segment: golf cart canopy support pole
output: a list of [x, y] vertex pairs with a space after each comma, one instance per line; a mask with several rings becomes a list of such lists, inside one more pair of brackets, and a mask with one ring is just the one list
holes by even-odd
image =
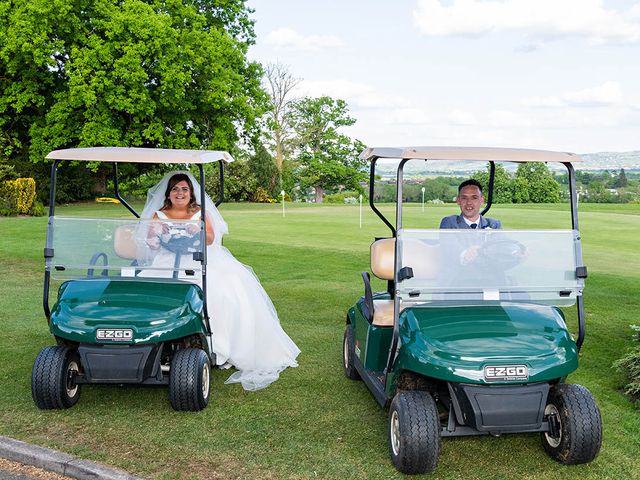
[[[206, 221], [206, 209], [205, 176], [203, 163], [198, 165], [200, 177], [200, 194], [201, 216], [200, 222], [201, 226], [201, 245], [203, 245], [202, 252], [198, 252], [198, 258], [195, 258], [196, 254], [194, 252], [194, 259], [201, 262], [202, 283], [201, 287], [204, 299], [203, 306], [203, 315], [207, 332], [210, 336], [212, 332], [208, 313], [207, 298], [207, 280], [206, 276], [207, 256]], [[220, 202], [222, 202], [223, 197], [222, 190], [223, 186], [221, 181], [221, 187]], [[222, 162], [219, 162], [221, 170], [220, 171], [222, 177]]]
[[129, 203], [124, 200], [120, 194], [119, 190], [118, 171], [117, 162], [113, 162], [113, 173], [114, 189], [114, 193], [116, 197], [120, 202], [123, 205], [137, 218], [140, 218], [140, 216], [137, 212]]
[[[219, 163], [218, 161], [219, 167], [219, 174], [220, 192], [219, 199], [216, 201], [215, 206], [218, 207], [224, 200], [224, 167], [223, 163], [225, 162], [220, 161]], [[204, 183], [203, 185], [202, 183], [203, 187], [204, 189]]]
[[[390, 380], [390, 374], [392, 367], [397, 355], [398, 340], [399, 334], [399, 325], [400, 299], [395, 290], [393, 297], [394, 301], [394, 320], [392, 338], [387, 364], [385, 371], [385, 388]], [[402, 227], [402, 198], [403, 171], [404, 165], [410, 160], [406, 158], [401, 160], [397, 172], [397, 187], [396, 210], [396, 228], [394, 234]], [[398, 273], [399, 243], [396, 238], [394, 245], [394, 289], [398, 287]]]
[[567, 169], [568, 173], [569, 181], [569, 185], [570, 201], [571, 209], [572, 227], [574, 230], [578, 230], [577, 200], [577, 191], [576, 186], [575, 171], [571, 163], [563, 163]]
[[43, 292], [43, 310], [48, 323], [49, 323], [51, 315], [49, 304], [50, 277], [51, 260], [54, 254], [53, 249], [53, 219], [55, 211], [55, 199], [57, 172], [57, 168], [60, 160], [54, 160], [51, 168], [50, 181], [49, 208], [48, 222], [47, 226], [45, 247], [44, 251], [45, 263], [45, 268]]
[[[568, 171], [570, 200], [571, 208], [572, 228], [578, 232], [577, 198], [577, 193], [575, 173], [573, 166], [569, 161], [564, 164]], [[577, 305], [578, 325], [578, 337], [576, 345], [579, 352], [584, 341], [586, 329], [584, 310], [584, 301], [581, 292], [577, 297], [576, 301]], [[579, 258], [582, 258], [582, 251], [579, 252]], [[580, 242], [576, 245], [580, 248]]]
[[369, 203], [371, 208], [382, 221], [388, 226], [392, 233], [392, 237], [396, 237], [396, 230], [388, 220], [377, 208], [374, 203], [374, 195], [375, 175], [375, 171], [376, 163], [378, 158], [376, 157], [371, 160], [370, 170], [369, 187]]
[[485, 208], [481, 211], [481, 215], [485, 215], [490, 209], [492, 204], [494, 186], [495, 174], [495, 161], [489, 161], [490, 170], [487, 191], [488, 189], [488, 195], [486, 200], [486, 204]]

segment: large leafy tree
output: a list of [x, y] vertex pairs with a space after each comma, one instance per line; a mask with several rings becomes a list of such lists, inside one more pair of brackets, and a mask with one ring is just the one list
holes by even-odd
[[48, 151], [59, 148], [103, 145], [178, 148], [213, 148], [233, 150], [239, 138], [252, 132], [257, 117], [264, 112], [267, 96], [260, 86], [261, 67], [246, 58], [247, 49], [254, 41], [253, 24], [249, 17], [251, 12], [241, 0], [0, 0], [0, 154], [15, 163], [41, 161]]
[[[514, 186], [514, 183], [511, 177], [502, 164], [496, 163], [495, 167], [494, 184], [492, 202], [495, 203], [511, 203]], [[490, 166], [487, 164], [487, 170], [476, 172], [473, 176], [473, 178], [479, 181], [483, 186], [483, 190], [485, 198], [488, 198], [488, 187], [490, 171]]]
[[314, 187], [316, 202], [322, 202], [325, 191], [343, 188], [352, 189], [360, 189], [360, 182], [366, 180], [365, 164], [357, 157], [364, 148], [364, 144], [358, 140], [354, 140], [339, 131], [340, 127], [352, 126], [356, 120], [349, 116], [346, 101], [325, 96], [314, 98], [306, 97], [294, 103], [291, 116], [291, 123], [296, 135], [296, 160], [298, 164], [296, 172], [302, 187]]
[[[536, 203], [556, 203], [560, 201], [560, 187], [547, 167], [544, 163], [535, 162], [531, 163], [522, 163], [518, 165], [514, 182], [514, 201], [517, 203], [523, 203], [527, 202]], [[528, 195], [524, 195], [525, 189]]]

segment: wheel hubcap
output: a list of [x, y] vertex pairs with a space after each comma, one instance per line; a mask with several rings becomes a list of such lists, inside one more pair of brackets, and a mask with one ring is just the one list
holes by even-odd
[[556, 427], [555, 430], [557, 434], [552, 436], [551, 432], [545, 432], [545, 438], [548, 443], [552, 448], [556, 448], [560, 445], [562, 438], [562, 425], [559, 412], [555, 405], [549, 403], [545, 408], [544, 414], [550, 422], [555, 422]]
[[395, 456], [399, 455], [400, 443], [399, 420], [397, 411], [394, 410], [391, 415], [390, 424], [390, 434], [391, 444], [392, 450]]
[[207, 397], [209, 393], [210, 383], [210, 376], [209, 365], [207, 361], [204, 365], [202, 373], [202, 392], [203, 398], [207, 398]]
[[78, 390], [78, 386], [75, 381], [75, 376], [79, 371], [79, 364], [75, 361], [70, 361], [67, 367], [66, 378], [66, 384], [65, 382], [66, 392], [68, 397], [74, 397]]
[[344, 365], [345, 369], [348, 369], [349, 365], [349, 355], [348, 342], [348, 338], [345, 334], [345, 338], [343, 344], [343, 357]]

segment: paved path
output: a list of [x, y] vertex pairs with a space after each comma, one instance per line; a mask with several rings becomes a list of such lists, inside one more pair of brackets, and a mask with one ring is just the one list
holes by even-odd
[[[0, 480], [29, 480], [33, 479], [60, 480], [74, 479], [79, 480], [143, 480], [139, 477], [133, 476], [124, 471], [115, 469], [93, 462], [79, 459], [70, 455], [54, 450], [33, 445], [6, 437], [0, 435]], [[20, 471], [20, 465], [15, 466], [17, 461], [24, 469]], [[31, 471], [28, 466], [36, 467]]]

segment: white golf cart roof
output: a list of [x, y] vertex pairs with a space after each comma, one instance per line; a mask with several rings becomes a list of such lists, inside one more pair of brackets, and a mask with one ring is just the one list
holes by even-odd
[[219, 161], [232, 162], [233, 158], [230, 154], [224, 151], [172, 149], [146, 148], [108, 147], [95, 147], [93, 148], [76, 148], [52, 151], [46, 157], [47, 159], [60, 160], [94, 161], [111, 162], [148, 163], [165, 164], [204, 164]]
[[419, 146], [415, 147], [373, 147], [365, 149], [360, 155], [360, 160], [373, 160], [374, 158], [407, 159], [441, 160], [448, 161], [484, 161], [539, 162], [556, 162], [565, 163], [582, 162], [581, 157], [573, 153], [528, 149], [477, 147], [436, 147]]

